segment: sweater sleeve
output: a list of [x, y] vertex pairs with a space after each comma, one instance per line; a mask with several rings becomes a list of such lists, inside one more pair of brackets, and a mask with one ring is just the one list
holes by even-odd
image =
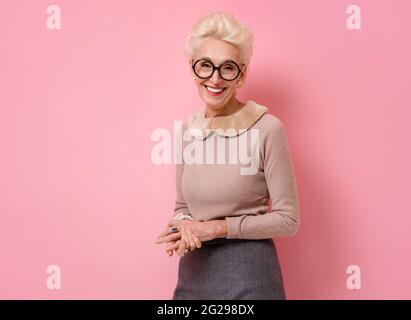
[[181, 213], [190, 214], [190, 212], [183, 196], [181, 185], [182, 176], [184, 169], [184, 164], [176, 164], [176, 197], [174, 211], [173, 218], [176, 214]]
[[[181, 183], [182, 183], [182, 177], [184, 170], [184, 161], [182, 155], [183, 154], [180, 154], [181, 158], [180, 158], [182, 163], [177, 162], [175, 166], [175, 170], [176, 174], [175, 173], [176, 181], [176, 194], [174, 210], [172, 217], [173, 218], [177, 213], [191, 214], [183, 195]], [[184, 123], [182, 130], [177, 134], [181, 135], [183, 134], [185, 129], [186, 129], [186, 124]]]
[[260, 146], [263, 160], [265, 178], [271, 201], [271, 212], [253, 215], [229, 216], [225, 218], [227, 222], [228, 230], [227, 238], [230, 239], [238, 238], [243, 239], [262, 239], [285, 236], [293, 236], [298, 231], [300, 222], [299, 215], [299, 201], [296, 186], [296, 181], [288, 141], [283, 123], [277, 118], [274, 118], [264, 127], [264, 131]]

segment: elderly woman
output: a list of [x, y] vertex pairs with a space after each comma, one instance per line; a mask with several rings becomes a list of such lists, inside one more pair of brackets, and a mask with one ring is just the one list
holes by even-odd
[[[179, 261], [178, 280], [172, 299], [286, 299], [281, 270], [273, 237], [293, 236], [299, 228], [299, 206], [292, 160], [283, 123], [264, 106], [252, 100], [242, 102], [236, 98], [236, 90], [244, 84], [248, 71], [252, 48], [252, 35], [247, 26], [236, 20], [231, 14], [213, 12], [197, 22], [187, 40], [186, 53], [193, 78], [205, 107], [190, 115], [182, 128], [182, 162], [176, 165], [176, 200], [173, 216], [165, 231], [158, 236], [157, 243], [167, 243], [166, 251], [171, 256], [174, 251], [181, 257]], [[243, 161], [233, 161], [241, 149], [254, 155], [254, 168], [244, 168]], [[192, 159], [193, 150], [198, 154]], [[218, 160], [213, 159], [216, 152]]]

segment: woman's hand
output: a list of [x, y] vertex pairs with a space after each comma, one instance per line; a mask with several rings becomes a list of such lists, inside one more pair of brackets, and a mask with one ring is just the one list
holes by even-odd
[[[171, 220], [165, 231], [160, 234], [156, 243], [161, 243], [167, 241], [167, 245], [166, 250], [169, 256], [172, 256], [174, 249], [178, 255], [182, 256], [186, 253], [185, 250], [189, 250], [193, 251], [197, 248], [201, 248], [202, 244], [198, 237], [194, 234], [192, 232], [189, 228], [184, 227], [181, 223], [177, 223], [174, 225]], [[170, 227], [178, 225], [179, 232], [174, 233], [170, 233]], [[160, 242], [159, 239], [164, 239]]]
[[[157, 244], [166, 242], [168, 246], [180, 254], [183, 246], [184, 246], [184, 250], [189, 249], [193, 250], [201, 247], [201, 242], [211, 240], [218, 237], [225, 237], [227, 233], [227, 223], [223, 220], [214, 220], [202, 222], [187, 220], [171, 220], [168, 225], [165, 231], [159, 235], [156, 242]], [[178, 228], [179, 231], [174, 233], [170, 233], [170, 227], [174, 227], [173, 226]], [[166, 249], [170, 257], [172, 255], [172, 251]], [[179, 250], [177, 249], [176, 241], [181, 240], [178, 246]]]
[[[188, 253], [187, 248], [189, 251], [190, 249], [186, 247], [185, 242], [180, 239], [176, 241], [167, 245], [166, 251], [169, 252], [169, 256], [171, 256], [172, 255], [175, 250], [177, 252], [175, 253], [181, 257]], [[199, 246], [197, 246], [197, 248], [201, 248], [201, 242], [199, 242]], [[190, 250], [192, 251], [194, 250], [192, 249]], [[170, 253], [171, 251], [171, 255]]]
[[185, 242], [181, 238], [177, 240], [167, 242], [167, 246], [165, 251], [166, 251], [169, 256], [172, 256], [174, 251], [180, 256], [182, 256], [186, 254], [186, 249], [192, 251], [196, 248], [201, 248], [202, 245], [200, 240], [194, 235], [192, 235], [192, 239], [194, 240], [195, 246], [193, 246], [187, 247]]
[[201, 242], [199, 238], [196, 234], [193, 233], [193, 231], [189, 226], [192, 221], [188, 220], [180, 220], [178, 221], [172, 221], [170, 222], [171, 226], [175, 226], [176, 227], [180, 230], [181, 236], [181, 242], [183, 242], [185, 248], [192, 251], [196, 249], [197, 248], [201, 248]]
[[[170, 221], [168, 226], [166, 230], [158, 236], [156, 243], [160, 243], [169, 242], [175, 241], [181, 238], [185, 243], [186, 247], [190, 247], [194, 249], [196, 246], [196, 236], [200, 242], [211, 240], [215, 238], [215, 225], [210, 222], [202, 222], [187, 220], [180, 220], [178, 221]], [[170, 233], [169, 228], [173, 226], [177, 227], [179, 231], [175, 233]]]
[[170, 241], [172, 242], [167, 242], [167, 246], [166, 251], [170, 258], [173, 254], [174, 250], [172, 248], [171, 250], [167, 248], [169, 247], [177, 242], [178, 241]]

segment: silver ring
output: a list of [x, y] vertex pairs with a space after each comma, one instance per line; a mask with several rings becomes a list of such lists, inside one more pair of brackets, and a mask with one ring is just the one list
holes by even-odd
[[178, 228], [173, 226], [172, 228], [171, 226], [169, 230], [171, 230], [168, 232], [173, 233], [174, 233], [178, 232]]

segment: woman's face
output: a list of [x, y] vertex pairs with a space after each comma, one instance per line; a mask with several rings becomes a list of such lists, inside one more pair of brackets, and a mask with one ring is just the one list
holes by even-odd
[[[243, 63], [240, 59], [240, 53], [237, 47], [224, 41], [212, 38], [207, 38], [202, 43], [194, 55], [193, 59], [189, 62], [192, 76], [196, 84], [200, 96], [207, 106], [217, 111], [225, 107], [235, 97], [236, 89], [242, 86], [245, 80], [245, 74], [246, 66], [242, 66]], [[238, 77], [234, 80], [230, 81], [225, 80], [220, 77], [219, 73], [216, 69], [209, 79], [202, 79], [195, 75], [191, 65], [200, 58], [207, 58], [217, 67], [227, 60], [233, 60], [242, 70]], [[225, 88], [223, 92], [219, 94], [211, 93], [206, 87], [219, 88]]]

